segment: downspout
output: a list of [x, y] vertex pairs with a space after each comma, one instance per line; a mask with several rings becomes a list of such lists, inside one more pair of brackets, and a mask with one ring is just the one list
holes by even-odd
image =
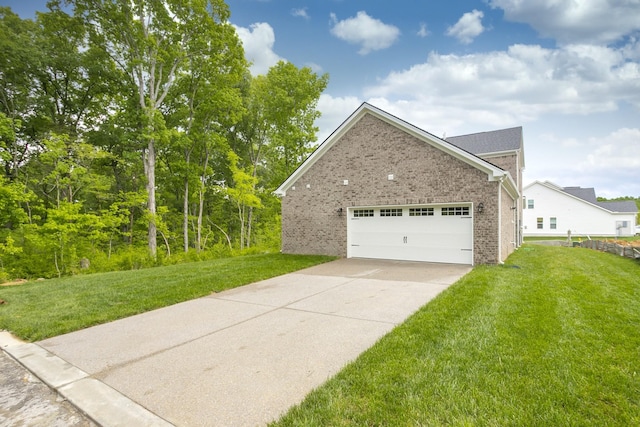
[[499, 178], [498, 197], [498, 252], [497, 263], [502, 264], [503, 262], [501, 258], [502, 254], [502, 196], [501, 196], [503, 185], [504, 175]]

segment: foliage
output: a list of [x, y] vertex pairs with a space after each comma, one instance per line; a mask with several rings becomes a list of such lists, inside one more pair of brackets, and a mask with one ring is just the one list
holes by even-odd
[[34, 20], [22, 19], [6, 7], [0, 7], [0, 226], [0, 281], [12, 278], [54, 277], [111, 269], [130, 269], [229, 255], [232, 251], [278, 249], [280, 236], [280, 202], [272, 193], [282, 179], [308, 155], [315, 140], [316, 103], [329, 78], [289, 63], [279, 62], [264, 76], [250, 76], [240, 40], [229, 22], [229, 7], [221, 0], [69, 0], [54, 0]]
[[358, 426], [363, 425], [512, 425], [516, 426], [637, 425], [640, 421], [640, 377], [636, 371], [640, 344], [639, 264], [635, 261], [582, 248], [563, 248], [525, 245], [511, 256], [504, 266], [479, 266], [421, 309], [285, 415], [273, 426], [306, 425]]
[[7, 302], [0, 306], [0, 329], [6, 329], [27, 340], [38, 340], [177, 303], [294, 271], [331, 260], [331, 257], [272, 254], [228, 258], [125, 272], [114, 272], [32, 282], [20, 286], [0, 288], [0, 297]]

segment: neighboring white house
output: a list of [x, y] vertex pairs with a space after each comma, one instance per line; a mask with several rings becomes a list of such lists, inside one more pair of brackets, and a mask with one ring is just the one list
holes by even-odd
[[601, 202], [597, 201], [594, 188], [561, 187], [547, 181], [543, 182], [536, 181], [524, 187], [523, 192], [523, 236], [567, 236], [569, 229], [572, 235], [585, 236], [634, 236], [635, 230], [637, 207], [634, 201], [608, 202]]

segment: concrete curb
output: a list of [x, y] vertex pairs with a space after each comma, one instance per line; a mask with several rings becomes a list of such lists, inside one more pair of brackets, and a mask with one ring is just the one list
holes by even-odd
[[97, 424], [104, 427], [114, 427], [139, 425], [165, 427], [173, 425], [102, 382], [92, 378], [85, 372], [49, 352], [36, 344], [26, 343], [16, 338], [6, 331], [0, 331], [0, 348], [24, 367], [67, 400]]

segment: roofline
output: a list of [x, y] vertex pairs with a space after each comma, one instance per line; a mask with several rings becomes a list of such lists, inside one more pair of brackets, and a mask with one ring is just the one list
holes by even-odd
[[515, 129], [522, 129], [522, 126], [514, 126], [514, 127], [498, 129], [494, 130], [486, 131], [474, 132], [466, 134], [458, 135], [453, 135], [448, 138], [450, 138], [465, 137], [473, 135], [477, 135], [482, 134], [495, 132], [504, 131]]
[[475, 155], [470, 153], [407, 122], [372, 105], [364, 102], [326, 139], [322, 142], [300, 166], [275, 190], [275, 194], [285, 196], [287, 191], [294, 182], [314, 164], [327, 151], [366, 114], [370, 114], [406, 132], [420, 140], [433, 146], [486, 173], [490, 181], [502, 180], [507, 177], [515, 191], [514, 196], [519, 194], [514, 181], [508, 172]]
[[561, 187], [556, 184], [549, 181], [542, 182], [537, 180], [523, 187], [523, 195], [526, 189], [536, 184], [539, 184], [545, 187], [572, 198], [604, 211], [608, 213], [616, 215], [627, 214], [633, 214], [637, 215], [639, 211], [633, 212], [624, 212], [612, 211], [601, 206], [592, 203], [579, 197], [573, 195], [563, 190], [563, 187]]

